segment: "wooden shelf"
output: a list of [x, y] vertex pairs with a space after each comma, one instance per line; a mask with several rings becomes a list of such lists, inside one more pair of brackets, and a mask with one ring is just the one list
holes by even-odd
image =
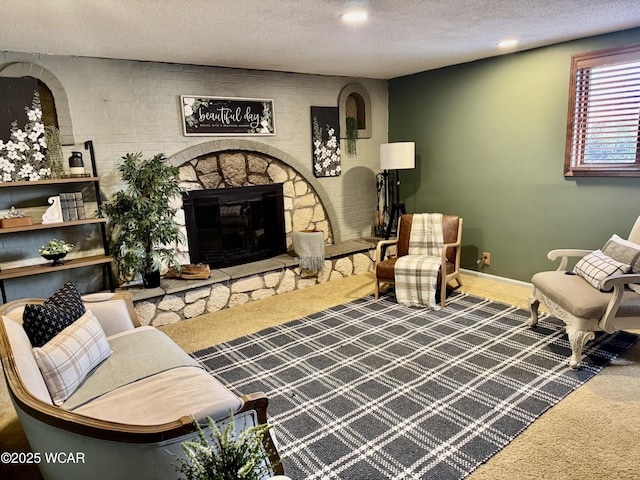
[[55, 223], [42, 224], [41, 223], [24, 226], [0, 228], [0, 234], [12, 233], [30, 231], [75, 226], [87, 224], [106, 223], [107, 219], [105, 218], [92, 218], [88, 219], [75, 220]]
[[112, 256], [99, 255], [94, 256], [64, 260], [64, 264], [57, 266], [53, 266], [51, 262], [42, 264], [19, 267], [7, 269], [0, 271], [0, 280], [23, 277], [56, 271], [72, 269], [88, 266], [105, 264], [112, 262]]
[[49, 179], [34, 181], [3, 182], [0, 182], [0, 188], [5, 187], [12, 187], [35, 186], [49, 185], [62, 184], [74, 183], [95, 182], [100, 180], [99, 177], [93, 176], [89, 176], [85, 177], [74, 177], [54, 179]]
[[[2, 302], [7, 302], [7, 296], [4, 283], [5, 280], [73, 269], [90, 266], [102, 265], [111, 291], [116, 290], [110, 263], [114, 260], [109, 254], [106, 227], [107, 219], [98, 217], [81, 219], [54, 223], [38, 223], [30, 225], [15, 226], [0, 228], [0, 234], [14, 234], [22, 232], [34, 232], [62, 228], [92, 225], [99, 227], [102, 243], [103, 255], [99, 255], [66, 259], [63, 264], [54, 266], [52, 262], [0, 269], [0, 293], [2, 297]], [[90, 167], [86, 176], [69, 177], [31, 181], [0, 182], [0, 188], [10, 189], [15, 188], [35, 192], [30, 196], [35, 199], [52, 189], [64, 192], [72, 189], [74, 185], [79, 185], [84, 190], [85, 184], [92, 184], [98, 211], [101, 207], [101, 195], [99, 187], [100, 178], [95, 167], [96, 164], [92, 141], [85, 141], [84, 148], [89, 150], [91, 159]], [[3, 254], [12, 248], [19, 251], [21, 238], [16, 237], [2, 237]], [[9, 208], [12, 192], [4, 190], [7, 195], [0, 195], [2, 206]], [[5, 261], [10, 261], [11, 257], [5, 257]], [[2, 222], [6, 223], [18, 223], [22, 222]]]

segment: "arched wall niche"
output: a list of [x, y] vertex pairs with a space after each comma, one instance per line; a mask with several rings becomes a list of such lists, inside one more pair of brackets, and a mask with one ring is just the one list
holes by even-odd
[[340, 120], [340, 126], [341, 138], [346, 138], [347, 127], [346, 122], [346, 117], [356, 117], [358, 128], [358, 139], [371, 138], [372, 133], [371, 116], [372, 109], [370, 97], [368, 92], [361, 84], [355, 83], [347, 84], [341, 91], [338, 101]]
[[[325, 239], [332, 243], [340, 241], [339, 225], [334, 207], [327, 192], [314, 176], [304, 175], [304, 167], [297, 159], [282, 150], [258, 141], [232, 138], [228, 139], [217, 139], [191, 146], [169, 157], [167, 161], [170, 165], [180, 168], [211, 155], [229, 152], [238, 152], [250, 154], [260, 154], [272, 158], [286, 166], [308, 185], [311, 192], [318, 198], [328, 223], [328, 230], [325, 234]], [[289, 207], [290, 210], [304, 209], [310, 206], [306, 204], [307, 194], [304, 190], [291, 193], [292, 203]], [[290, 241], [290, 232], [286, 232]], [[292, 221], [294, 227], [298, 222]], [[296, 186], [295, 190], [300, 189]]]
[[46, 69], [36, 64], [28, 62], [14, 62], [6, 65], [0, 68], [0, 76], [5, 77], [17, 78], [24, 77], [32, 77], [43, 83], [53, 96], [55, 112], [57, 117], [57, 126], [60, 131], [63, 145], [75, 145], [72, 122], [66, 91], [55, 75]]

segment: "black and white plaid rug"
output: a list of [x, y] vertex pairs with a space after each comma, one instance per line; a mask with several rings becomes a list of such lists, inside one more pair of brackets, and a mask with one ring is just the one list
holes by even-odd
[[392, 295], [376, 300], [369, 296], [193, 354], [219, 379], [237, 392], [264, 391], [269, 398], [269, 420], [274, 426], [286, 474], [296, 480], [313, 479], [393, 480], [416, 479], [462, 479], [505, 446], [544, 412], [597, 373], [610, 360], [633, 345], [638, 337], [631, 334], [598, 335], [586, 348], [581, 370], [571, 371], [568, 367], [570, 348], [560, 320], [543, 317], [535, 329], [524, 326], [528, 311], [457, 292], [439, 312], [399, 306]]

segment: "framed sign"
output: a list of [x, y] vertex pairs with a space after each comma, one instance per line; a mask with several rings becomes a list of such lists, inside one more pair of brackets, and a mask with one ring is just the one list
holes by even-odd
[[241, 98], [229, 98], [181, 95], [181, 102], [183, 132], [185, 136], [246, 135], [275, 135], [274, 111], [273, 100]]

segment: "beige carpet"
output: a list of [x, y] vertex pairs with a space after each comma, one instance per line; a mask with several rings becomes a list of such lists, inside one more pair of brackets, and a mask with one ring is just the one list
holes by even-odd
[[[637, 344], [579, 389], [546, 413], [509, 445], [467, 478], [493, 480], [542, 479], [635, 479], [640, 471], [640, 362], [640, 344]], [[167, 326], [162, 329], [187, 351], [191, 352], [277, 324], [284, 323], [320, 310], [373, 293], [373, 277], [370, 273], [355, 276], [265, 299]], [[461, 291], [526, 308], [529, 289], [506, 283], [465, 275]], [[6, 393], [6, 388], [3, 384], [0, 395], [2, 401], [0, 423], [0, 451], [23, 451], [28, 448]], [[4, 479], [41, 478], [25, 470], [19, 475], [0, 475]]]

